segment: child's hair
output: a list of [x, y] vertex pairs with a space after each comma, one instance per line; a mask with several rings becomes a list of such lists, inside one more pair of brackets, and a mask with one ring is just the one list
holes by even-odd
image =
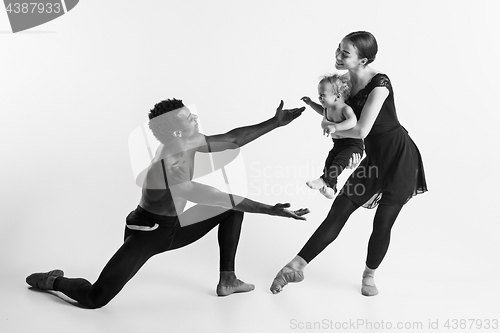
[[343, 99], [345, 100], [349, 97], [350, 93], [350, 87], [349, 87], [347, 78], [338, 74], [332, 74], [328, 75], [325, 75], [325, 76], [321, 78], [320, 84], [323, 83], [329, 83], [333, 86], [334, 90], [334, 93], [336, 93], [340, 94]]

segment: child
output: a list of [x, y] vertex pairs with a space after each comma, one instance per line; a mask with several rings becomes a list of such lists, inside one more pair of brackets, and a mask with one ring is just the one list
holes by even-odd
[[[310, 97], [303, 97], [302, 100], [317, 112], [324, 116], [321, 125], [324, 133], [328, 136], [338, 131], [343, 131], [353, 128], [357, 122], [356, 117], [352, 109], [345, 102], [349, 95], [349, 86], [346, 78], [336, 74], [323, 77], [318, 85], [318, 90], [320, 105], [311, 101]], [[359, 153], [362, 157], [364, 149], [363, 139], [345, 138], [341, 139], [333, 139], [334, 145], [326, 159], [323, 174], [317, 179], [305, 183], [312, 189], [319, 189], [320, 193], [331, 200], [337, 192], [337, 178], [349, 163], [349, 160], [354, 153]]]

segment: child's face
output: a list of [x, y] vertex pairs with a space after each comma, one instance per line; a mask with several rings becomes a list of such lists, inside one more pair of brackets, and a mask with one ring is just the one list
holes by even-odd
[[327, 107], [331, 106], [337, 101], [338, 97], [336, 93], [332, 84], [327, 82], [323, 82], [318, 85], [318, 90], [319, 100], [322, 106], [326, 108]]

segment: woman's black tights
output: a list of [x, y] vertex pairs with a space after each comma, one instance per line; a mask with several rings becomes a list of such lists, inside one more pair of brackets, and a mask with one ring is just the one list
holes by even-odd
[[[336, 239], [342, 229], [350, 216], [360, 206], [352, 201], [346, 196], [341, 193], [335, 200], [329, 213], [326, 218], [310, 238], [298, 254], [301, 257], [308, 263], [312, 260], [332, 242]], [[380, 204], [377, 208], [373, 224], [373, 230], [368, 245], [368, 250], [366, 264], [369, 268], [374, 269], [378, 268], [388, 250], [391, 232], [392, 227], [402, 207], [401, 205], [390, 205]]]

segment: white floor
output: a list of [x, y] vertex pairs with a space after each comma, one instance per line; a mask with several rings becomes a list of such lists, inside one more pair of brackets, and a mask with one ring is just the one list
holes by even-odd
[[[339, 330], [366, 332], [395, 330], [401, 324], [406, 332], [430, 331], [429, 324], [438, 322], [440, 330], [446, 330], [445, 324], [454, 325], [452, 320], [466, 320], [467, 330], [481, 321], [498, 319], [500, 289], [495, 288], [494, 279], [498, 253], [481, 253], [488, 250], [487, 242], [475, 244], [474, 251], [467, 251], [468, 244], [451, 232], [448, 236], [437, 228], [422, 242], [425, 222], [417, 224], [412, 216], [416, 204], [401, 215], [394, 229], [390, 251], [377, 274], [377, 283], [381, 294], [368, 299], [360, 294], [360, 277], [363, 267], [366, 241], [371, 231], [365, 218], [373, 213], [365, 210], [356, 213], [337, 240], [306, 269], [306, 280], [300, 284], [288, 285], [280, 295], [274, 295], [269, 292], [269, 286], [275, 274], [302, 244], [289, 244], [285, 234], [272, 237], [264, 231], [279, 235], [281, 228], [290, 222], [286, 220], [267, 225], [258, 221], [256, 215], [247, 216], [238, 252], [237, 271], [241, 279], [256, 284], [256, 291], [220, 298], [215, 295], [218, 259], [215, 231], [190, 247], [153, 257], [112, 302], [99, 310], [89, 310], [75, 306], [61, 294], [40, 292], [30, 289], [24, 282], [25, 276], [33, 271], [63, 268], [68, 276], [83, 276], [93, 281], [120, 241], [118, 237], [112, 237], [112, 241], [93, 243], [91, 249], [79, 247], [86, 241], [75, 236], [72, 241], [61, 237], [51, 244], [41, 240], [32, 242], [32, 248], [13, 244], [17, 260], [6, 260], [7, 267], [0, 272], [0, 332], [136, 332], [157, 331], [180, 332], [274, 332]], [[305, 229], [305, 240], [316, 225], [292, 225], [291, 229]], [[62, 248], [53, 244], [66, 244]]]

